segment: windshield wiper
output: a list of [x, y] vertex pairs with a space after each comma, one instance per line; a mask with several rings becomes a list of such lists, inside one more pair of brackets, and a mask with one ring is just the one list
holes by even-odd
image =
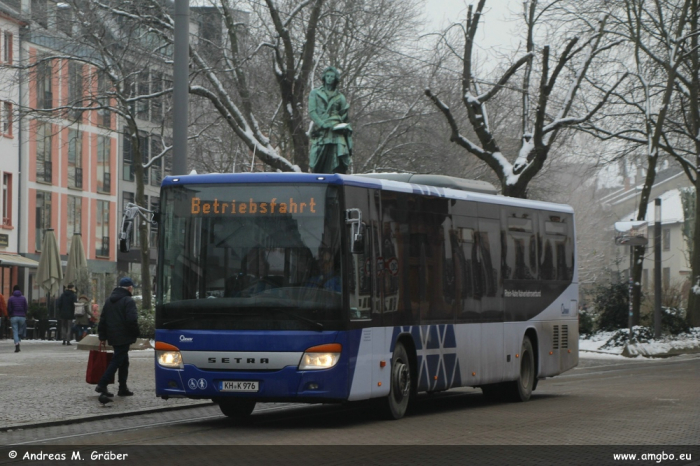
[[184, 318], [171, 321], [165, 322], [161, 325], [165, 328], [167, 328], [176, 324], [178, 324], [192, 321], [196, 320], [196, 317], [192, 316], [190, 317]]
[[307, 323], [313, 326], [317, 331], [323, 331], [324, 327], [322, 323], [313, 320], [299, 315], [289, 311], [285, 308], [281, 307], [272, 307], [270, 308], [259, 308], [262, 310], [272, 312], [277, 312], [293, 318]]

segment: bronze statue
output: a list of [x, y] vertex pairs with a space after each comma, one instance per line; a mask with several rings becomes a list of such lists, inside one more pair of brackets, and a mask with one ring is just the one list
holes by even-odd
[[310, 133], [311, 143], [309, 164], [313, 173], [346, 173], [350, 164], [352, 153], [352, 129], [348, 122], [348, 116], [349, 106], [343, 94], [337, 90], [340, 79], [339, 72], [333, 67], [329, 67], [324, 70], [323, 77], [323, 85], [311, 91], [309, 98], [309, 114], [313, 122]]

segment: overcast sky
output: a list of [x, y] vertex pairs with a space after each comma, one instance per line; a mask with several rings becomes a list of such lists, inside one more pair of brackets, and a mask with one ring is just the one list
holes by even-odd
[[[501, 47], [511, 50], [518, 46], [519, 39], [512, 34], [518, 27], [522, 28], [521, 17], [515, 16], [522, 11], [522, 0], [486, 0], [483, 19], [477, 31], [476, 44], [482, 47]], [[431, 23], [427, 25], [426, 30], [439, 30], [453, 22], [459, 21], [463, 22], [466, 18], [467, 6], [472, 3], [476, 9], [477, 0], [426, 0], [426, 16]]]

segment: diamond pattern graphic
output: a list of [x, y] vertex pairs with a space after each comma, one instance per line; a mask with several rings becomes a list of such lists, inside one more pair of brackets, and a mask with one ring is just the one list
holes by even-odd
[[398, 335], [402, 333], [411, 333], [416, 346], [418, 373], [418, 391], [427, 391], [445, 390], [455, 386], [461, 386], [461, 378], [454, 326], [447, 324], [431, 325], [400, 327], [394, 329], [392, 342], [392, 351]]

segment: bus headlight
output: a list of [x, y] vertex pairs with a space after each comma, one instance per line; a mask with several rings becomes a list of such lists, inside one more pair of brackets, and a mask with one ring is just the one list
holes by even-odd
[[159, 365], [163, 367], [180, 369], [184, 368], [182, 356], [179, 350], [176, 346], [162, 342], [156, 340], [155, 344], [156, 356], [156, 360]]
[[331, 368], [336, 365], [340, 358], [342, 346], [339, 344], [327, 344], [308, 348], [302, 356], [299, 366], [299, 370], [318, 370]]
[[158, 364], [164, 367], [181, 369], [185, 367], [184, 366], [182, 360], [182, 354], [178, 351], [156, 351], [157, 360]]

